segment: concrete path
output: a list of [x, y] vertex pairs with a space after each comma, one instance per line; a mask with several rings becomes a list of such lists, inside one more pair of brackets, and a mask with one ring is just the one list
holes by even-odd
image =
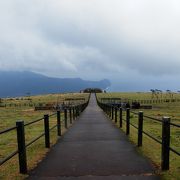
[[143, 157], [138, 154], [135, 149], [135, 146], [130, 143], [125, 135], [116, 127], [112, 123], [104, 113], [97, 105], [96, 100], [94, 94], [92, 94], [90, 100], [89, 105], [79, 118], [68, 131], [51, 150], [48, 154], [46, 158], [32, 171], [30, 173], [29, 179], [48, 179], [71, 180], [127, 180], [141, 180], [145, 180], [158, 179], [160, 178], [154, 175], [154, 169], [152, 165]]

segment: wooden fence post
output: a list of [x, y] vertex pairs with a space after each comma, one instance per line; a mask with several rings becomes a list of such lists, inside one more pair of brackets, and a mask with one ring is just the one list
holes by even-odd
[[119, 111], [120, 109], [119, 113], [121, 114], [119, 114], [120, 118], [119, 121], [120, 119], [120, 128], [122, 128], [122, 107], [120, 107]]
[[117, 107], [115, 107], [115, 123], [117, 123]]
[[17, 132], [17, 138], [18, 146], [19, 162], [19, 167], [20, 173], [25, 174], [27, 173], [27, 164], [26, 151], [25, 138], [24, 125], [24, 121], [18, 121], [16, 122]]
[[72, 111], [73, 114], [73, 120], [75, 120], [75, 108], [74, 105], [72, 110], [73, 112]]
[[170, 118], [168, 117], [163, 117], [162, 126], [162, 151], [161, 158], [162, 156], [161, 162], [161, 166], [162, 170], [169, 170], [169, 154], [170, 148], [169, 150], [170, 142]]
[[76, 116], [77, 118], [80, 114], [79, 109], [79, 105], [77, 105], [76, 108]]
[[110, 105], [108, 103], [109, 112], [109, 116], [111, 119], [112, 113], [112, 109]]
[[49, 127], [49, 115], [47, 114], [45, 115], [44, 116], [44, 124], [45, 138], [45, 146], [46, 148], [50, 148], [50, 140]]
[[61, 133], [61, 112], [59, 111], [57, 111], [57, 132], [58, 136], [59, 136], [63, 135]]
[[126, 135], [129, 135], [130, 129], [130, 109], [128, 107], [126, 110]]
[[65, 126], [66, 130], [68, 128], [67, 115], [67, 109], [65, 107], [64, 112], [64, 116]]
[[72, 111], [71, 106], [69, 110], [70, 120], [70, 124], [72, 124]]
[[109, 118], [111, 118], [112, 114], [112, 109], [110, 105], [108, 105], [109, 111]]
[[114, 118], [114, 107], [112, 105], [112, 121]]
[[143, 113], [141, 110], [138, 115], [138, 147], [142, 146], [143, 131]]
[[106, 104], [104, 104], [104, 108], [107, 115], [108, 113], [108, 109]]

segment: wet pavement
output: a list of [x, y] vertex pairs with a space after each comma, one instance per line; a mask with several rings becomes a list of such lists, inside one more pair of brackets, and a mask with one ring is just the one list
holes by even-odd
[[144, 180], [159, 179], [159, 177], [154, 174], [155, 169], [149, 161], [136, 152], [135, 145], [131, 144], [128, 140], [127, 136], [122, 132], [115, 126], [98, 106], [94, 94], [92, 94], [90, 100], [89, 105], [81, 115], [74, 123], [73, 125], [58, 142], [55, 146], [52, 147], [50, 151], [47, 155], [45, 159], [33, 170], [28, 174], [30, 175], [28, 179], [47, 179], [72, 180], [122, 180], [137, 180]]

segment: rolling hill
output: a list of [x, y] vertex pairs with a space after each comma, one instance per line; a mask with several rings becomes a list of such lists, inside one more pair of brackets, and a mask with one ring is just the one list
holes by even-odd
[[6, 71], [0, 71], [0, 97], [9, 97], [24, 96], [28, 94], [33, 95], [41, 94], [56, 93], [74, 92], [78, 92], [83, 89], [93, 87], [104, 89], [110, 86], [110, 81], [106, 79], [99, 81], [91, 81], [83, 80], [80, 78], [57, 78], [49, 77], [39, 74], [27, 71], [20, 72]]

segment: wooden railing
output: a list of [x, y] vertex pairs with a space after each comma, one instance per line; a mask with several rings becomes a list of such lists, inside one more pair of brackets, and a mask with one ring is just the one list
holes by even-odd
[[99, 98], [99, 101], [102, 103], [120, 103], [124, 101], [127, 102], [131, 103], [134, 102], [139, 102], [140, 104], [147, 105], [157, 104], [166, 103], [171, 103], [180, 102], [180, 99], [176, 98], [167, 98], [151, 99], [137, 99], [121, 98], [112, 98], [108, 97], [106, 98]]
[[[44, 137], [45, 145], [46, 148], [50, 148], [50, 133], [53, 129], [57, 128], [57, 135], [60, 136], [62, 135], [62, 123], [64, 120], [64, 125], [67, 130], [69, 126], [69, 125], [73, 123], [73, 122], [84, 110], [87, 106], [89, 102], [89, 100], [85, 103], [73, 106], [66, 107], [66, 108], [62, 110], [58, 110], [54, 113], [49, 115], [45, 114], [42, 118], [32, 121], [28, 123], [24, 123], [24, 121], [17, 121], [15, 126], [4, 130], [0, 131], [0, 135], [16, 130], [17, 132], [17, 143], [18, 145], [17, 150], [8, 155], [4, 158], [0, 160], [0, 166], [2, 165], [13, 157], [18, 154], [19, 158], [19, 169], [20, 173], [25, 174], [27, 173], [27, 162], [26, 149], [35, 142], [41, 138]], [[25, 138], [25, 127], [31, 125], [35, 124], [40, 121], [44, 121], [44, 132], [30, 141], [31, 142], [26, 143]], [[50, 128], [49, 125], [50, 119], [51, 117], [55, 117], [57, 118], [57, 122], [54, 126]], [[64, 113], [64, 118], [62, 118], [62, 114], [60, 113]]]
[[[110, 118], [111, 119], [115, 121], [117, 124], [119, 120], [119, 127], [122, 128], [124, 122], [126, 126], [126, 135], [130, 135], [130, 126], [134, 127], [137, 131], [137, 146], [140, 147], [143, 145], [143, 134], [147, 136], [158, 143], [161, 144], [161, 169], [164, 170], [169, 170], [169, 165], [170, 151], [174, 153], [178, 156], [180, 156], [180, 152], [170, 146], [170, 131], [171, 127], [180, 128], [180, 125], [178, 124], [171, 123], [171, 119], [168, 117], [164, 117], [161, 119], [159, 119], [144, 115], [142, 111], [137, 112], [139, 113], [133, 111], [129, 108], [125, 108], [119, 107], [114, 104], [108, 104], [102, 103], [97, 99], [98, 104]], [[144, 118], [154, 121], [161, 124], [162, 128], [161, 133], [162, 134], [161, 139], [158, 138], [147, 132], [143, 130]], [[138, 117], [138, 125], [133, 124], [131, 121], [131, 113], [137, 115]], [[125, 118], [123, 115], [123, 111], [125, 111]]]

